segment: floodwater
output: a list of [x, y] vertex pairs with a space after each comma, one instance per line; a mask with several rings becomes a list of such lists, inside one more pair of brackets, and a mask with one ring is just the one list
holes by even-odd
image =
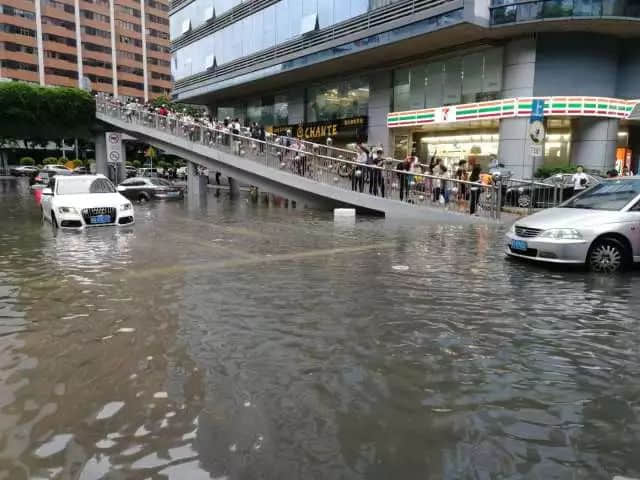
[[615, 475], [640, 476], [640, 272], [611, 277], [543, 268], [502, 258], [502, 227], [391, 223], [382, 219], [363, 219], [354, 224], [334, 224], [330, 215], [210, 195], [204, 205], [181, 202], [136, 205], [137, 225], [128, 229], [101, 228], [82, 233], [55, 232], [42, 220], [25, 183], [0, 181], [0, 479], [168, 479], [191, 480], [220, 479], [610, 479]]

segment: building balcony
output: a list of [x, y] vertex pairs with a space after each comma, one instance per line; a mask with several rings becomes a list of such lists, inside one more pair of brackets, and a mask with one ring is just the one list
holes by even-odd
[[552, 19], [588, 19], [601, 18], [605, 19], [626, 18], [640, 19], [640, 0], [560, 0], [514, 1], [494, 0], [491, 9], [491, 25], [501, 25]]

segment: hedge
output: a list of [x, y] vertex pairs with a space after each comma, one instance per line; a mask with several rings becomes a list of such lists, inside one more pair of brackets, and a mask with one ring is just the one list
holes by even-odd
[[23, 166], [31, 166], [35, 165], [35, 160], [31, 157], [22, 157], [19, 161], [20, 165]]
[[19, 82], [1, 82], [0, 90], [0, 138], [28, 139], [81, 138], [91, 138], [91, 128], [95, 121], [95, 101], [89, 93], [80, 89], [64, 87], [45, 87]]
[[46, 165], [57, 165], [58, 163], [58, 158], [54, 157], [46, 157], [45, 159], [44, 157], [43, 164]]

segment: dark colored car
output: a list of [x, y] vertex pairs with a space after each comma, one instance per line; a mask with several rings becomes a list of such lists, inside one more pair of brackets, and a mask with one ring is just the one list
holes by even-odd
[[145, 202], [154, 199], [162, 199], [183, 198], [184, 194], [184, 190], [181, 186], [177, 186], [163, 179], [150, 177], [134, 177], [126, 180], [119, 184], [118, 191], [123, 195], [131, 200]]
[[43, 185], [48, 185], [53, 177], [57, 175], [73, 175], [73, 172], [69, 170], [65, 170], [53, 171], [42, 170], [34, 179], [36, 184]]
[[36, 175], [39, 171], [38, 167], [32, 166], [17, 166], [19, 167], [14, 167], [10, 169], [10, 174], [14, 176], [29, 176], [31, 177]]
[[[533, 208], [547, 208], [552, 207], [563, 201], [570, 199], [575, 193], [573, 181], [573, 174], [561, 174], [561, 180], [555, 176], [549, 177], [540, 182], [536, 182], [533, 194], [532, 196], [531, 185], [526, 183], [519, 185], [513, 185], [505, 191], [503, 203], [508, 206], [527, 208], [530, 206], [533, 198]], [[602, 182], [600, 178], [587, 174], [587, 188]]]

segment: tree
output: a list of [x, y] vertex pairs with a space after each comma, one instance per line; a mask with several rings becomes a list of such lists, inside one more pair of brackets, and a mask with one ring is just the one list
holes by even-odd
[[46, 157], [45, 159], [44, 157], [43, 164], [46, 165], [54, 165], [58, 164], [58, 159], [55, 157]]
[[19, 162], [21, 166], [31, 166], [35, 165], [35, 160], [31, 157], [22, 157]]
[[1, 82], [0, 90], [0, 138], [17, 139], [36, 139], [75, 138], [92, 138], [91, 129], [95, 122], [95, 101], [89, 93], [76, 88], [58, 87], [45, 87], [19, 82]]

